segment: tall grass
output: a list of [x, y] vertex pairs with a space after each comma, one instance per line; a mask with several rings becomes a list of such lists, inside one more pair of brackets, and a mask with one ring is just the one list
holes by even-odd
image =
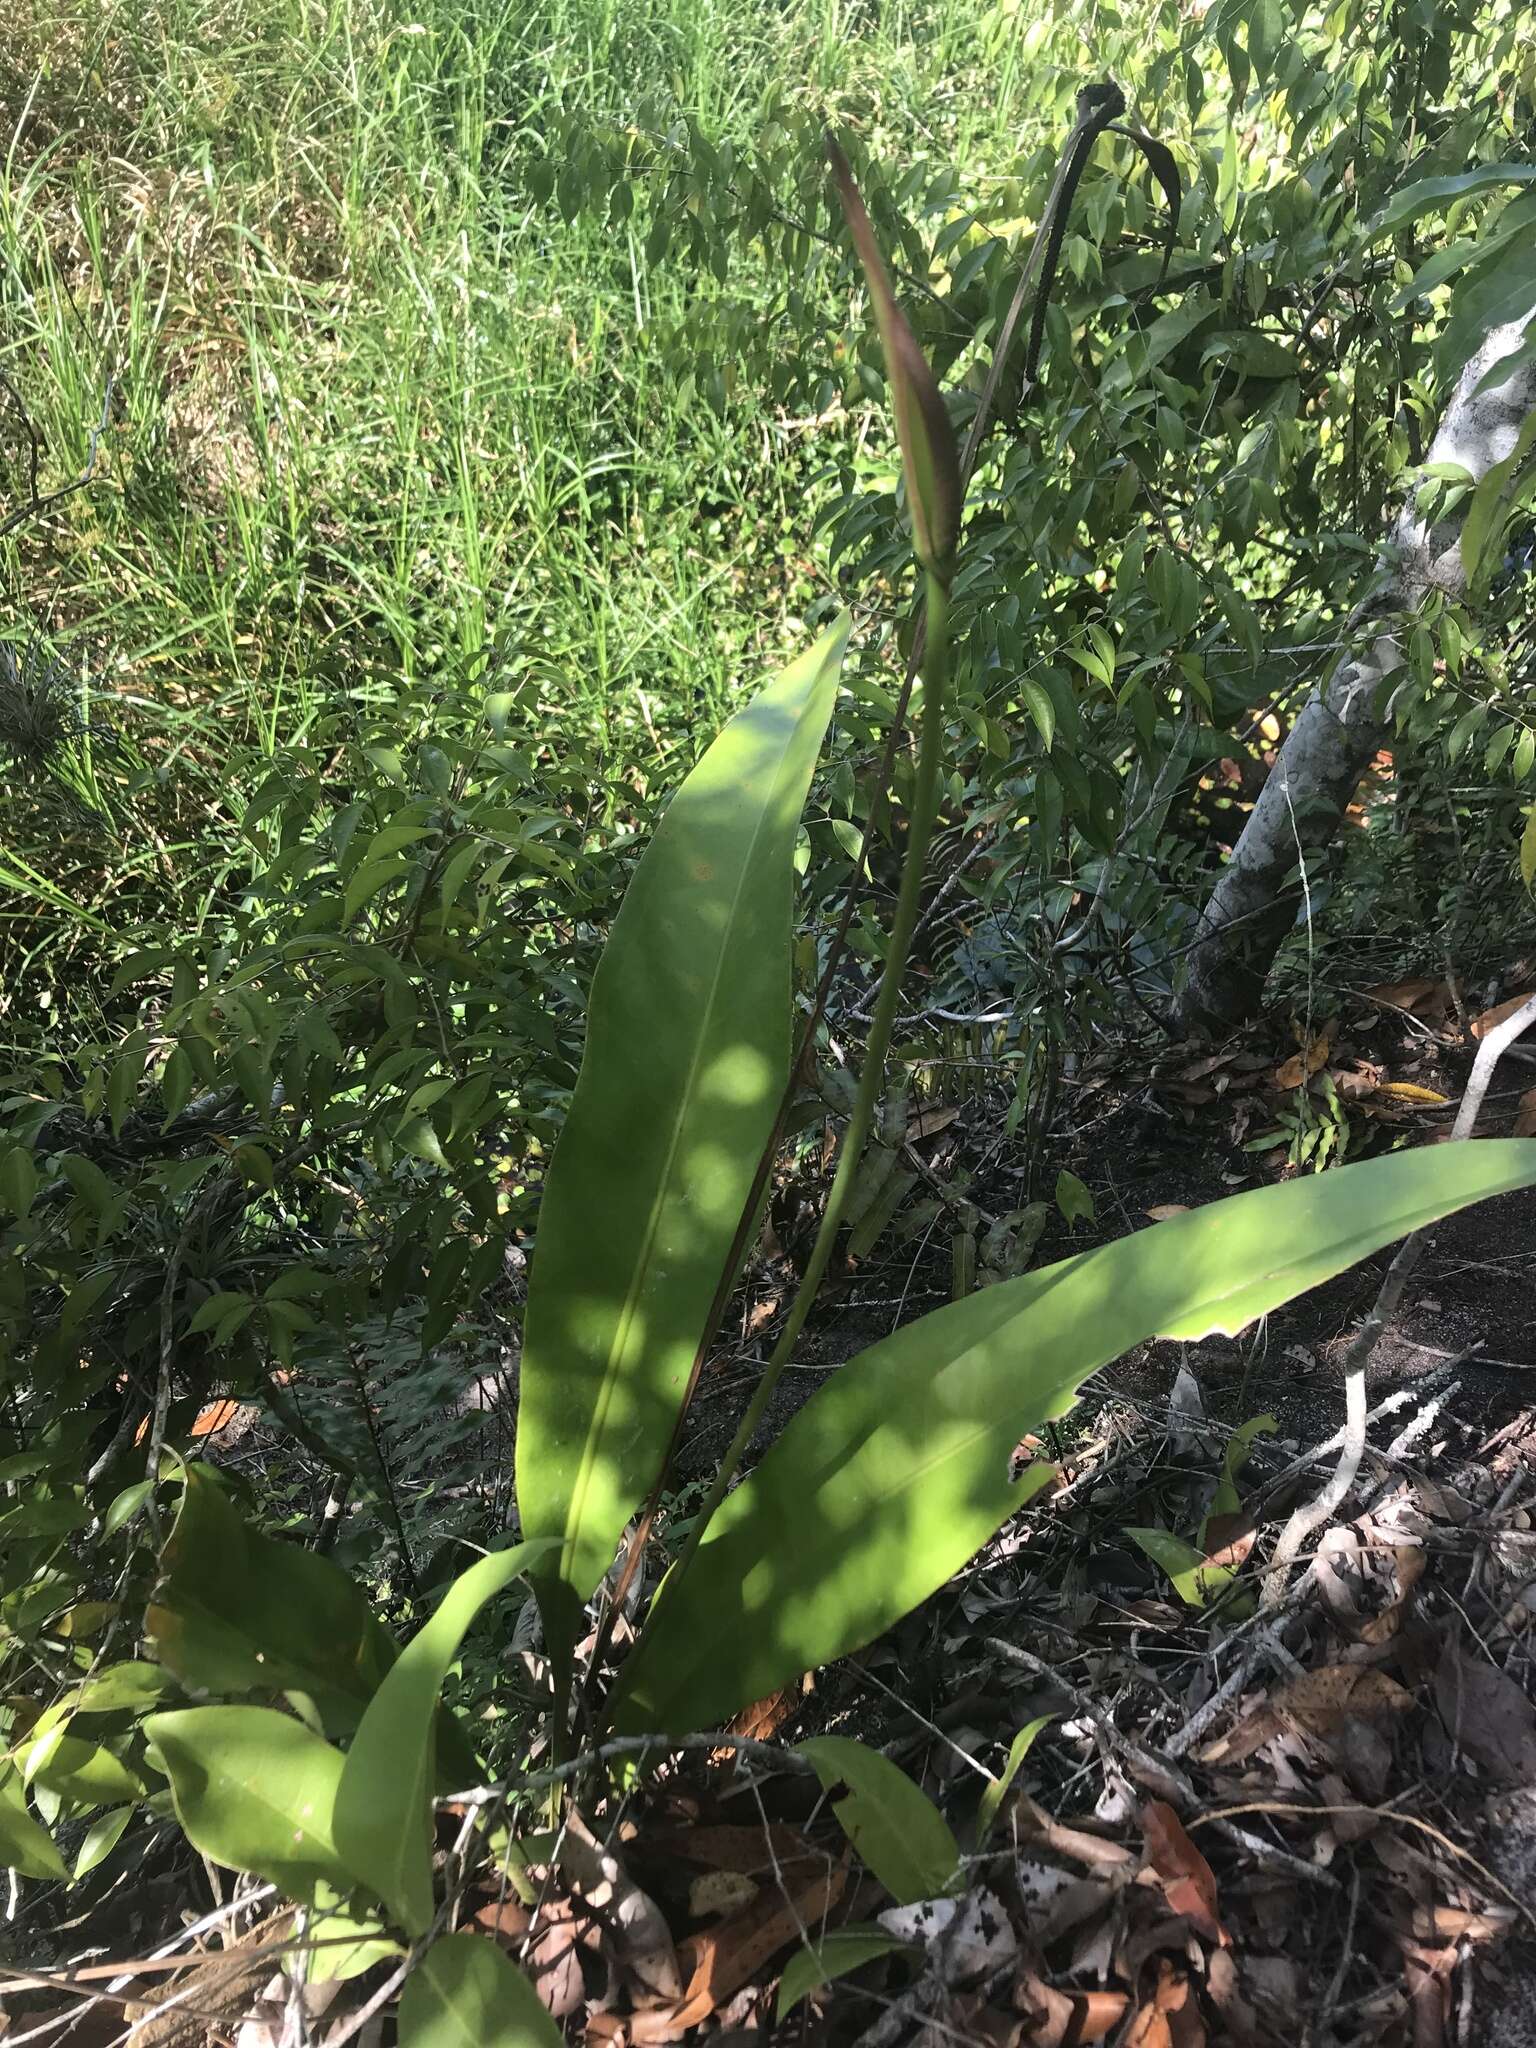
[[[23, 640], [39, 625], [70, 660], [94, 709], [68, 771], [95, 773], [106, 793], [39, 816], [31, 794], [13, 790], [0, 831], [0, 952], [33, 965], [0, 998], [22, 1036], [38, 973], [59, 982], [94, 959], [98, 929], [210, 895], [240, 866], [237, 820], [264, 760], [424, 689], [445, 719], [491, 661], [534, 738], [580, 755], [611, 827], [628, 788], [671, 776], [790, 633], [816, 588], [803, 440], [779, 433], [761, 396], [739, 389], [722, 416], [681, 386], [667, 343], [720, 287], [710, 277], [652, 264], [626, 228], [535, 200], [525, 172], [557, 112], [579, 109], [622, 123], [645, 94], [669, 96], [721, 141], [749, 137], [769, 90], [882, 107], [921, 141], [937, 120], [983, 160], [1012, 140], [1014, 68], [1001, 64], [988, 95], [963, 90], [965, 70], [1012, 32], [1013, 13], [806, 0], [403, 0], [18, 0], [0, 67], [11, 131], [0, 143], [0, 367], [31, 418], [47, 490], [81, 473], [110, 379], [110, 420], [90, 483], [0, 541], [0, 637]], [[0, 421], [0, 515], [25, 497], [26, 441], [10, 406]], [[52, 895], [27, 882], [46, 846]]]

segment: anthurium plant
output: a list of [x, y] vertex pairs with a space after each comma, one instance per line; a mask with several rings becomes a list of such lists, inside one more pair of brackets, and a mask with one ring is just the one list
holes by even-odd
[[[1071, 1408], [1086, 1377], [1140, 1341], [1235, 1331], [1393, 1240], [1467, 1203], [1536, 1181], [1536, 1142], [1485, 1142], [1396, 1155], [1245, 1193], [956, 1300], [856, 1356], [808, 1400], [761, 1461], [742, 1477], [743, 1454], [798, 1338], [832, 1253], [876, 1112], [940, 785], [950, 656], [948, 604], [962, 530], [962, 469], [946, 405], [897, 302], [848, 167], [834, 145], [831, 163], [884, 348], [920, 580], [909, 828], [884, 977], [833, 1182], [797, 1300], [714, 1484], [605, 1691], [607, 1660], [576, 1655], [595, 1623], [601, 1648], [615, 1594], [640, 1585], [642, 1539], [704, 1357], [738, 1273], [782, 1132], [798, 1054], [791, 994], [795, 839], [852, 629], [844, 616], [723, 729], [675, 795], [631, 881], [592, 982], [584, 1063], [544, 1189], [527, 1309], [516, 1448], [520, 1541], [466, 1570], [402, 1653], [335, 1565], [247, 1529], [206, 1466], [178, 1467], [180, 1496], [147, 1629], [162, 1670], [217, 1703], [142, 1712], [138, 1769], [164, 1774], [181, 1827], [206, 1856], [274, 1883], [308, 1913], [317, 1975], [394, 1962], [403, 2042], [555, 2040], [556, 2027], [513, 1961], [450, 1925], [434, 1874], [434, 1800], [476, 1776], [473, 1745], [439, 1700], [463, 1639], [484, 1606], [520, 1576], [535, 1589], [555, 1685], [551, 1738], [563, 1787], [620, 1737], [666, 1738], [718, 1726], [751, 1701], [869, 1642], [945, 1583], [1049, 1478], [1043, 1460], [1016, 1469], [1019, 1440]], [[955, 1881], [960, 1856], [944, 1823], [887, 1760], [827, 1739], [805, 1745], [804, 1766], [849, 1789], [838, 1810], [864, 1857], [900, 1899], [930, 1895]], [[53, 1842], [28, 1805], [88, 1701], [72, 1698], [0, 1786], [0, 1845], [23, 1872], [62, 1872]], [[800, 1972], [806, 1986], [840, 1966], [831, 1954]]]

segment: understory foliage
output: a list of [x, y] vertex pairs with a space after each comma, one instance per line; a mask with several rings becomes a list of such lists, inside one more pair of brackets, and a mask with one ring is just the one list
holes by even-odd
[[[1535, 59], [1512, 4], [1297, 10], [1278, 0], [1021, 13], [662, 10], [302, 8], [55, 20], [37, 0], [3, 57], [16, 136], [2, 175], [0, 740], [10, 759], [0, 866], [4, 1055], [0, 1633], [6, 1665], [0, 1847], [26, 1879], [81, 1882], [148, 1818], [303, 1903], [343, 1969], [409, 1953], [401, 2036], [430, 2042], [441, 2009], [499, 2039], [551, 2028], [519, 1974], [441, 1923], [430, 1848], [433, 1795], [491, 1778], [510, 1788], [480, 1846], [513, 1857], [527, 1747], [704, 1727], [876, 1636], [957, 1570], [1048, 1476], [1011, 1455], [1102, 1364], [1145, 1337], [1235, 1328], [1436, 1214], [1536, 1176], [1524, 1143], [1380, 1160], [1247, 1195], [1036, 1273], [1000, 1245], [990, 1284], [864, 1352], [815, 1397], [735, 1490], [744, 1424], [605, 1698], [597, 1684], [618, 1598], [656, 1593], [644, 1553], [684, 1413], [788, 1139], [833, 1101], [840, 1163], [770, 1379], [788, 1360], [902, 1066], [921, 1071], [934, 1021], [996, 1007], [1013, 1139], [1043, 1171], [1061, 1063], [1166, 1007], [1222, 833], [1289, 712], [1346, 651], [1404, 493], [1461, 513], [1467, 597], [1423, 603], [1393, 702], [1392, 792], [1333, 870], [1296, 876], [1310, 973], [1365, 920], [1397, 951], [1416, 921], [1484, 966], [1528, 911], [1520, 844], [1536, 754], [1527, 689], [1531, 433], [1478, 489], [1421, 465], [1444, 395], [1488, 328], [1536, 306]], [[988, 373], [1085, 88], [1115, 78], [1130, 104], [1063, 192], [1024, 319], [978, 424]], [[297, 1453], [269, 1482], [201, 1461], [196, 1419], [214, 1394], [254, 1400]], [[460, 1648], [488, 1606], [503, 1641], [531, 1584], [554, 1691], [535, 1701]], [[437, 1712], [451, 1670], [471, 1715]], [[619, 1556], [624, 1592], [587, 1610]]]

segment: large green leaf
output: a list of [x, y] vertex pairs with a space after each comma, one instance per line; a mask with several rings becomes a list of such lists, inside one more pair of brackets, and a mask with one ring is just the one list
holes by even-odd
[[1398, 190], [1366, 230], [1365, 239], [1371, 241], [1398, 231], [1427, 212], [1444, 212], [1463, 199], [1506, 185], [1536, 182], [1536, 164], [1498, 162], [1482, 164], [1462, 173], [1419, 180]]
[[724, 728], [678, 792], [630, 884], [594, 979], [582, 1073], [543, 1193], [527, 1317], [516, 1456], [519, 1510], [526, 1536], [561, 1538], [560, 1576], [575, 1598], [587, 1598], [612, 1560], [617, 1539], [663, 1461], [705, 1322], [787, 1079], [790, 1050], [792, 855], [800, 812], [831, 709], [848, 627], [845, 618]]
[[302, 1690], [314, 1698], [328, 1729], [347, 1732], [395, 1659], [396, 1645], [374, 1616], [362, 1589], [326, 1559], [248, 1528], [206, 1466], [188, 1466], [182, 1502], [162, 1557], [162, 1578], [146, 1616], [146, 1630], [162, 1663], [189, 1685], [205, 1692]]
[[525, 1976], [488, 1938], [458, 1932], [432, 1944], [408, 1980], [399, 2006], [398, 2029], [399, 2048], [562, 2048], [562, 2034]]
[[348, 1872], [333, 1837], [334, 1808], [343, 1765], [342, 1755], [292, 1716], [264, 1707], [216, 1705], [149, 1716], [143, 1726], [170, 1780], [177, 1818], [194, 1847], [225, 1868], [256, 1873], [295, 1898], [312, 1902], [323, 1883], [348, 1892], [362, 1874]]
[[1536, 1141], [1503, 1140], [1434, 1147], [1236, 1196], [957, 1302], [898, 1332], [848, 1364], [802, 1408], [755, 1472], [720, 1507], [685, 1579], [664, 1588], [620, 1683], [614, 1716], [619, 1729], [682, 1731], [723, 1721], [742, 1705], [868, 1641], [931, 1593], [983, 1545], [1040, 1480], [1038, 1464], [1014, 1481], [1010, 1455], [1026, 1431], [1067, 1410], [1086, 1376], [1144, 1339], [1233, 1332], [1385, 1244], [1474, 1200], [1536, 1182]]
[[484, 1557], [454, 1582], [431, 1619], [401, 1655], [367, 1708], [346, 1759], [335, 1804], [335, 1838], [352, 1869], [368, 1872], [368, 1882], [414, 1938], [426, 1933], [433, 1916], [431, 1849], [432, 1833], [433, 1727], [443, 1683], [467, 1629], [484, 1604], [541, 1554], [555, 1547], [548, 1539]]
[[911, 1778], [883, 1754], [849, 1738], [828, 1736], [800, 1742], [798, 1751], [810, 1761], [831, 1797], [834, 1814], [863, 1862], [900, 1904], [934, 1898], [948, 1888], [960, 1868], [960, 1850], [944, 1817]]

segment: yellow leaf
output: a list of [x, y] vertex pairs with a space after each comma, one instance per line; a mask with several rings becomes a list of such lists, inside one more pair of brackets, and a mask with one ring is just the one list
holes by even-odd
[[1401, 1100], [1428, 1106], [1448, 1106], [1450, 1098], [1436, 1091], [1414, 1084], [1402, 1082], [1386, 1082], [1381, 1084], [1377, 1092]]

